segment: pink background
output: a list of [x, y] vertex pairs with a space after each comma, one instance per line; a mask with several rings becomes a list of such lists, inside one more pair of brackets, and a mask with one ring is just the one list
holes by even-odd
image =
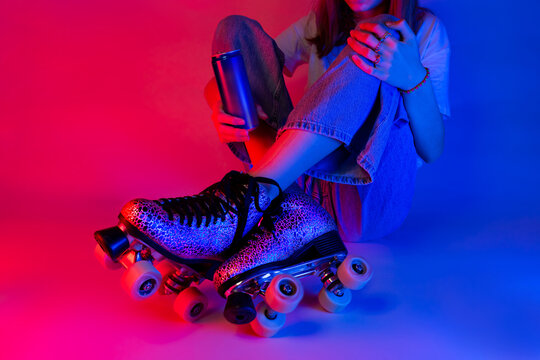
[[[79, 2], [34, 0], [23, 5], [18, 3], [2, 4], [0, 30], [10, 36], [3, 40], [1, 63], [3, 85], [0, 89], [0, 106], [3, 118], [2, 149], [4, 167], [0, 185], [9, 194], [19, 194], [23, 188], [32, 199], [55, 203], [67, 194], [79, 203], [102, 206], [101, 201], [114, 199], [120, 203], [134, 195], [161, 196], [193, 193], [239, 164], [218, 138], [210, 118], [210, 111], [202, 95], [204, 86], [211, 77], [210, 44], [216, 24], [224, 15], [238, 13], [257, 18], [273, 37], [309, 10], [309, 1], [301, 1], [278, 17], [274, 16], [286, 2], [146, 1], [107, 1]], [[119, 209], [104, 209], [106, 220]], [[302, 79], [298, 79], [296, 89], [302, 91]], [[77, 211], [72, 216], [82, 216]]]

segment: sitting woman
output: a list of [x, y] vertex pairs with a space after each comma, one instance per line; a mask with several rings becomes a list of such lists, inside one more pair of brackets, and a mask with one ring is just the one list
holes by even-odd
[[[264, 291], [263, 284], [281, 271], [297, 276], [307, 273], [305, 268], [295, 266], [321, 267], [328, 260], [342, 262], [347, 252], [342, 240], [361, 241], [381, 237], [398, 228], [408, 213], [413, 193], [417, 162], [432, 162], [441, 155], [444, 137], [443, 117], [450, 116], [447, 95], [449, 45], [444, 26], [430, 11], [416, 7], [416, 0], [319, 0], [316, 10], [293, 24], [274, 41], [256, 21], [240, 16], [228, 16], [217, 25], [212, 46], [214, 54], [240, 49], [245, 62], [249, 83], [262, 120], [258, 128], [250, 132], [239, 128], [245, 121], [222, 112], [215, 80], [211, 80], [204, 93], [214, 111], [212, 117], [220, 138], [248, 168], [247, 172], [231, 171], [220, 181], [194, 196], [153, 200], [136, 199], [125, 205], [120, 213], [121, 230], [178, 264], [187, 264], [213, 280], [220, 294], [234, 300], [228, 303], [227, 317], [234, 322], [248, 322], [255, 316], [250, 305], [243, 306], [253, 295]], [[309, 63], [309, 88], [294, 109], [285, 85], [283, 74], [291, 76], [299, 65]], [[345, 294], [326, 267], [320, 274], [327, 290], [331, 290], [335, 300]], [[106, 252], [114, 257], [128, 245], [110, 247], [103, 231], [95, 235]], [[366, 265], [355, 264], [354, 271], [367, 276]], [[347, 274], [338, 277], [347, 288], [357, 286], [347, 280]], [[255, 278], [260, 290], [245, 285]]]

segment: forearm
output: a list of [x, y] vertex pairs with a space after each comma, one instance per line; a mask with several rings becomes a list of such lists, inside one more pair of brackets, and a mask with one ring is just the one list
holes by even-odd
[[440, 113], [432, 86], [431, 80], [428, 78], [426, 82], [417, 89], [411, 93], [402, 93], [405, 107], [408, 113], [410, 126], [412, 132], [417, 153], [422, 159], [428, 163], [435, 161], [442, 153], [444, 145], [444, 125], [441, 113]]

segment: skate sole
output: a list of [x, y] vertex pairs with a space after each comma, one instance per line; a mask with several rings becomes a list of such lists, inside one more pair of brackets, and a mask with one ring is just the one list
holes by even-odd
[[218, 289], [218, 293], [223, 297], [227, 297], [234, 292], [243, 292], [254, 295], [264, 291], [274, 277], [280, 274], [288, 274], [297, 278], [301, 278], [311, 275], [316, 275], [321, 271], [334, 265], [336, 266], [344, 260], [348, 253], [346, 248], [339, 236], [338, 231], [333, 231], [324, 234], [313, 240], [284, 260], [261, 265], [231, 278], [222, 284]]
[[205, 278], [205, 279], [212, 280], [215, 271], [223, 261], [216, 259], [189, 259], [183, 258], [171, 253], [156, 243], [134, 226], [121, 215], [119, 215], [120, 222], [125, 228], [125, 233], [129, 236], [135, 238], [135, 240], [148, 247], [160, 254], [177, 267], [187, 267]]

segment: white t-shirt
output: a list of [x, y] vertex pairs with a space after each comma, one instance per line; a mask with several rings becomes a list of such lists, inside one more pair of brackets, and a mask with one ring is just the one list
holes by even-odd
[[[445, 119], [450, 117], [450, 109], [448, 97], [448, 80], [450, 49], [446, 29], [440, 20], [427, 10], [422, 17], [419, 30], [416, 36], [419, 49], [421, 63], [430, 70], [430, 76], [437, 102], [441, 113]], [[291, 76], [299, 65], [308, 63], [308, 88], [324, 73], [346, 44], [334, 47], [330, 53], [322, 59], [318, 57], [316, 46], [305, 39], [316, 37], [316, 22], [314, 13], [310, 12], [281, 33], [275, 40], [278, 46], [283, 52], [285, 56], [285, 62], [284, 75]]]

